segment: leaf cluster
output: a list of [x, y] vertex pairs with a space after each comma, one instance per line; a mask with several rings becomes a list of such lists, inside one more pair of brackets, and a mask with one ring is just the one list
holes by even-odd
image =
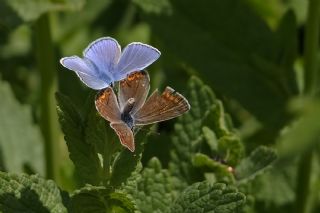
[[[307, 28], [317, 14], [309, 14], [317, 7], [306, 8], [317, 1], [290, 0], [286, 1], [271, 0], [267, 3], [257, 0], [210, 0], [156, 0], [0, 0], [0, 171], [0, 212], [249, 212], [316, 212], [320, 209], [319, 192], [319, 121], [320, 107], [318, 93], [303, 95], [311, 86], [307, 77], [310, 60], [314, 62], [316, 70], [319, 63], [317, 41], [310, 46], [315, 49], [313, 57], [308, 57], [310, 43]], [[122, 147], [108, 123], [99, 116], [94, 107], [94, 94], [82, 85], [75, 75], [58, 66], [58, 58], [70, 55], [79, 55], [89, 42], [101, 36], [113, 36], [123, 46], [132, 41], [141, 41], [157, 47], [163, 52], [161, 58], [150, 67], [151, 88], [161, 88], [170, 85], [186, 97], [191, 105], [191, 110], [180, 118], [153, 126], [146, 135], [145, 127], [135, 135], [136, 152], [132, 153]], [[43, 126], [43, 121], [56, 122], [55, 113], [45, 116], [42, 110], [56, 106], [61, 130], [53, 144], [48, 142], [47, 135], [59, 130], [53, 126]], [[54, 180], [47, 180], [51, 167], [50, 160], [57, 164], [57, 175]], [[48, 94], [43, 95], [43, 91], [50, 87]], [[60, 154], [52, 157], [54, 149]], [[311, 31], [317, 31], [317, 27], [311, 27]]]

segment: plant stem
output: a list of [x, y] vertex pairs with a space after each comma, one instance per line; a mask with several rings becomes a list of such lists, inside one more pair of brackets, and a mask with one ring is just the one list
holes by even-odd
[[[112, 161], [111, 163], [112, 155], [116, 152], [114, 151], [118, 148], [114, 143], [114, 142], [116, 139], [114, 133], [111, 137], [109, 136], [108, 140], [105, 140], [103, 158], [103, 164], [104, 180], [103, 180], [105, 185], [109, 185], [108, 184], [110, 180], [111, 172], [110, 170], [111, 166]], [[107, 136], [104, 137], [107, 139]]]
[[308, 202], [310, 183], [311, 174], [312, 162], [312, 150], [306, 152], [301, 156], [298, 168], [297, 184], [296, 193], [296, 212], [299, 213], [305, 213]]
[[319, 44], [319, 35], [320, 13], [320, 0], [309, 0], [308, 15], [306, 24], [305, 29], [305, 50], [304, 54], [305, 74], [305, 93], [310, 95], [314, 95], [317, 91], [319, 86], [320, 79], [318, 67], [317, 56]]
[[103, 164], [104, 178], [105, 176], [104, 180], [105, 184], [108, 183], [108, 182], [110, 178], [110, 169], [111, 157], [110, 146], [106, 145], [108, 144], [106, 142], [104, 148], [103, 160]]
[[[318, 92], [319, 83], [320, 83], [317, 57], [318, 53], [319, 41], [319, 35], [320, 13], [320, 0], [309, 0], [308, 11], [308, 15], [306, 24], [305, 29], [305, 51], [304, 56], [305, 76], [304, 91], [306, 95], [313, 96]], [[312, 161], [312, 157], [313, 151], [309, 150], [302, 155], [300, 159], [298, 170], [297, 178], [296, 195], [296, 213], [304, 213], [306, 212], [309, 195], [310, 181], [311, 175]]]
[[51, 36], [50, 23], [49, 14], [43, 14], [37, 21], [35, 25], [35, 36], [37, 64], [38, 69], [40, 76], [41, 81], [40, 102], [40, 124], [45, 144], [46, 172], [46, 178], [57, 180], [58, 170], [58, 158], [59, 160], [58, 151], [58, 144], [59, 130], [56, 111], [55, 109], [56, 103], [55, 104], [54, 94], [57, 90], [56, 77], [56, 59], [54, 55], [54, 51], [53, 42]]

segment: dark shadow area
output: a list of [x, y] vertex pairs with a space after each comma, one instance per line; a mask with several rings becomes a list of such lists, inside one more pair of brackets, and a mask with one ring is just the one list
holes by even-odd
[[[22, 189], [21, 192], [21, 197], [19, 198], [13, 193], [5, 193], [0, 195], [0, 211], [6, 213], [49, 213], [50, 211], [44, 206], [37, 193], [29, 187]], [[1, 186], [1, 188], [3, 187], [7, 187], [5, 186]]]

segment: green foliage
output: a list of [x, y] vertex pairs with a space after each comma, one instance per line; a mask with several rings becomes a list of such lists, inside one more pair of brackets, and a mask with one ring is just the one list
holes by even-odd
[[134, 153], [131, 152], [127, 149], [122, 150], [116, 157], [113, 163], [112, 168], [112, 173], [110, 179], [110, 184], [114, 187], [118, 187], [123, 183], [125, 183], [132, 173], [136, 170], [141, 159], [145, 141], [145, 135], [143, 134], [137, 133], [135, 141], [136, 149]]
[[5, 3], [9, 5], [24, 21], [33, 21], [40, 17], [44, 13], [53, 11], [71, 9], [78, 9], [78, 10], [84, 5], [85, 1], [86, 0], [61, 0], [57, 1], [43, 0], [31, 0], [27, 1], [21, 0], [5, 0]]
[[57, 92], [56, 97], [58, 105], [57, 111], [58, 111], [60, 125], [65, 136], [66, 144], [67, 142], [70, 158], [74, 163], [78, 174], [81, 178], [84, 183], [99, 184], [102, 180], [102, 168], [97, 154], [94, 145], [88, 143], [85, 139], [85, 126], [76, 107], [73, 104], [67, 97]]
[[[173, 14], [169, 15], [146, 14], [145, 18], [150, 24], [155, 35], [165, 44], [163, 48], [177, 56], [186, 63], [199, 71], [199, 74], [223, 93], [236, 99], [262, 122], [268, 124], [274, 124], [273, 131], [287, 120], [285, 108], [286, 102], [292, 93], [296, 93], [296, 89], [291, 86], [296, 84], [292, 80], [293, 72], [288, 76], [280, 76], [282, 72], [278, 72], [282, 69], [279, 65], [277, 54], [280, 50], [277, 44], [277, 39], [275, 35], [257, 15], [252, 12], [248, 6], [241, 1], [236, 1], [228, 0], [224, 1], [214, 0], [209, 2], [204, 0], [198, 1], [196, 7], [193, 0], [188, 0], [184, 1], [172, 1]], [[211, 56], [205, 59], [204, 56]], [[289, 67], [292, 68], [293, 64]]]
[[[259, 0], [198, 0], [25, 0], [0, 0], [0, 119], [0, 169], [9, 173], [0, 173], [0, 212], [208, 212], [311, 213], [320, 211], [319, 186], [320, 167], [319, 124], [319, 45], [320, 9], [318, 0], [263, 1]], [[64, 56], [81, 55], [84, 48], [92, 41], [103, 36], [116, 37], [122, 47], [135, 40], [157, 47], [163, 54], [152, 66], [147, 68], [150, 75], [151, 90], [169, 85], [188, 99], [192, 109], [179, 118], [153, 125], [147, 138], [143, 127], [135, 136], [137, 150], [133, 153], [122, 147], [117, 136], [106, 121], [97, 112], [94, 105], [95, 91], [88, 89], [75, 74], [60, 66], [59, 59]], [[57, 110], [63, 135], [58, 131], [54, 97], [56, 90]], [[68, 192], [60, 190], [57, 185]]]
[[100, 212], [134, 212], [135, 208], [134, 204], [127, 195], [121, 192], [112, 192], [111, 190], [101, 186], [100, 187], [87, 185], [79, 190], [75, 191], [71, 198], [71, 202], [70, 206], [71, 212], [79, 213]]
[[190, 186], [182, 192], [180, 196], [171, 207], [171, 212], [195, 213], [198, 212], [215, 212], [220, 213], [235, 212], [240, 206], [244, 204], [245, 200], [245, 196], [234, 188], [227, 186], [223, 183], [219, 183], [211, 184], [207, 182], [199, 182], [201, 183], [196, 183]]
[[[4, 35], [5, 35], [8, 33], [9, 29], [13, 29], [21, 24], [21, 20], [19, 18], [10, 7], [6, 4], [2, 3], [2, 5], [0, 8], [0, 33]], [[0, 42], [4, 39], [2, 38], [1, 37]]]
[[274, 162], [277, 157], [276, 153], [273, 149], [261, 146], [257, 148], [256, 148], [248, 157], [243, 159], [240, 163], [235, 169], [236, 177], [238, 181], [242, 181], [246, 180], [251, 179], [259, 173], [257, 172], [261, 172], [268, 166], [273, 162]]
[[131, 195], [134, 199], [138, 207], [141, 212], [168, 212], [170, 206], [173, 200], [177, 199], [179, 193], [186, 185], [178, 179], [170, 174], [168, 170], [162, 168], [161, 164], [157, 158], [152, 158], [142, 172], [141, 175], [135, 175], [134, 179], [133, 179], [131, 184], [128, 184], [125, 188]]
[[[243, 156], [243, 146], [239, 138], [234, 131], [228, 115], [224, 113], [222, 103], [215, 96], [211, 89], [196, 77], [192, 77], [189, 82], [188, 87], [190, 94], [188, 98], [191, 108], [190, 112], [180, 118], [178, 123], [175, 126], [175, 135], [172, 139], [175, 148], [172, 153], [172, 161], [169, 165], [173, 174], [185, 178], [188, 182], [198, 178], [199, 174], [192, 166], [192, 159], [197, 167], [203, 167], [204, 161], [198, 161], [200, 155], [196, 156], [198, 152], [202, 152], [208, 155], [212, 158], [220, 159], [228, 165], [233, 166], [237, 164]], [[220, 168], [225, 168], [218, 159], [216, 163], [211, 162], [209, 167], [213, 168], [212, 164], [216, 164]], [[225, 171], [223, 169], [219, 171]], [[222, 177], [222, 175], [216, 175]]]
[[12, 172], [20, 172], [27, 171], [26, 167], [37, 173], [44, 174], [44, 156], [42, 142], [42, 138], [38, 127], [33, 124], [33, 120], [31, 114], [31, 108], [25, 105], [21, 105], [15, 98], [13, 93], [9, 85], [3, 81], [0, 81], [0, 98], [1, 96], [0, 115], [1, 119], [0, 126], [0, 149], [1, 153], [0, 164], [0, 170], [6, 170]]
[[201, 169], [202, 172], [207, 173], [209, 172], [214, 173], [215, 177], [215, 181], [218, 180], [222, 181], [231, 182], [231, 183], [235, 182], [232, 172], [231, 170], [230, 172], [230, 167], [221, 163], [210, 158], [206, 155], [200, 153], [196, 153], [198, 154], [195, 154], [192, 160], [193, 166], [195, 166], [197, 168]]
[[174, 174], [179, 175], [185, 178], [191, 177], [193, 172], [190, 168], [190, 162], [192, 158], [192, 153], [199, 149], [199, 145], [203, 140], [201, 133], [203, 121], [209, 112], [208, 109], [210, 106], [214, 104], [215, 97], [211, 90], [206, 86], [197, 78], [193, 77], [189, 83], [190, 94], [188, 99], [191, 106], [189, 113], [185, 115], [181, 118], [179, 118], [179, 122], [175, 125], [175, 136], [172, 137], [173, 144], [175, 148], [172, 154], [172, 162], [170, 165], [170, 169]]
[[63, 196], [63, 192], [56, 185], [52, 180], [45, 180], [37, 175], [33, 175], [29, 176], [24, 174], [17, 175], [9, 173], [0, 172], [0, 211], [8, 213], [25, 212], [47, 212], [58, 213], [68, 212], [63, 202], [66, 202], [68, 197]]
[[[258, 202], [263, 202], [269, 206], [285, 206], [294, 201], [295, 193], [295, 184], [296, 173], [295, 169], [296, 163], [291, 163], [285, 166], [278, 163], [274, 164], [273, 168], [258, 176], [252, 183], [250, 193], [254, 195], [255, 200]], [[269, 187], [271, 182], [273, 187]]]
[[[95, 110], [90, 108], [86, 116], [86, 119], [82, 119], [74, 104], [65, 96], [57, 92], [56, 98], [58, 103], [58, 113], [61, 126], [64, 133], [71, 159], [75, 164], [77, 173], [81, 178], [83, 183], [88, 183], [94, 185], [99, 185], [110, 181], [110, 185], [116, 188], [126, 181], [127, 179], [136, 168], [138, 163], [141, 159], [141, 155], [144, 146], [145, 134], [140, 134], [136, 135], [136, 149], [135, 154], [126, 149], [118, 152], [117, 151], [120, 147], [119, 139], [115, 137], [115, 133], [111, 131], [106, 122]], [[101, 157], [99, 160], [99, 154]]]
[[301, 100], [297, 100], [292, 103], [292, 108], [301, 113], [300, 118], [296, 120], [289, 126], [287, 128], [283, 133], [280, 138], [278, 144], [279, 153], [283, 158], [287, 158], [293, 156], [302, 151], [306, 151], [311, 149], [318, 145], [318, 135], [320, 128], [320, 126], [317, 115], [319, 115], [320, 111], [320, 101]]

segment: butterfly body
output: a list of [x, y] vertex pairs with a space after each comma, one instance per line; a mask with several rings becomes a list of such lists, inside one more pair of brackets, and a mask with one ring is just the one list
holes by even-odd
[[131, 112], [135, 103], [135, 102], [134, 98], [129, 98], [126, 104], [122, 110], [121, 113], [121, 120], [125, 123], [126, 123], [129, 128], [132, 129], [133, 129], [134, 125], [134, 120], [132, 114], [131, 116]]
[[140, 126], [151, 124], [170, 119], [181, 115], [189, 110], [190, 106], [187, 100], [180, 94], [168, 86], [161, 95], [158, 90], [154, 91], [146, 101], [150, 86], [149, 77], [147, 71], [139, 71], [131, 74], [125, 79], [119, 82], [118, 98], [111, 87], [105, 89], [98, 93], [95, 103], [97, 109], [101, 116], [110, 122], [110, 125], [115, 131], [119, 137], [121, 144], [133, 152], [135, 148], [134, 142], [133, 127]]

